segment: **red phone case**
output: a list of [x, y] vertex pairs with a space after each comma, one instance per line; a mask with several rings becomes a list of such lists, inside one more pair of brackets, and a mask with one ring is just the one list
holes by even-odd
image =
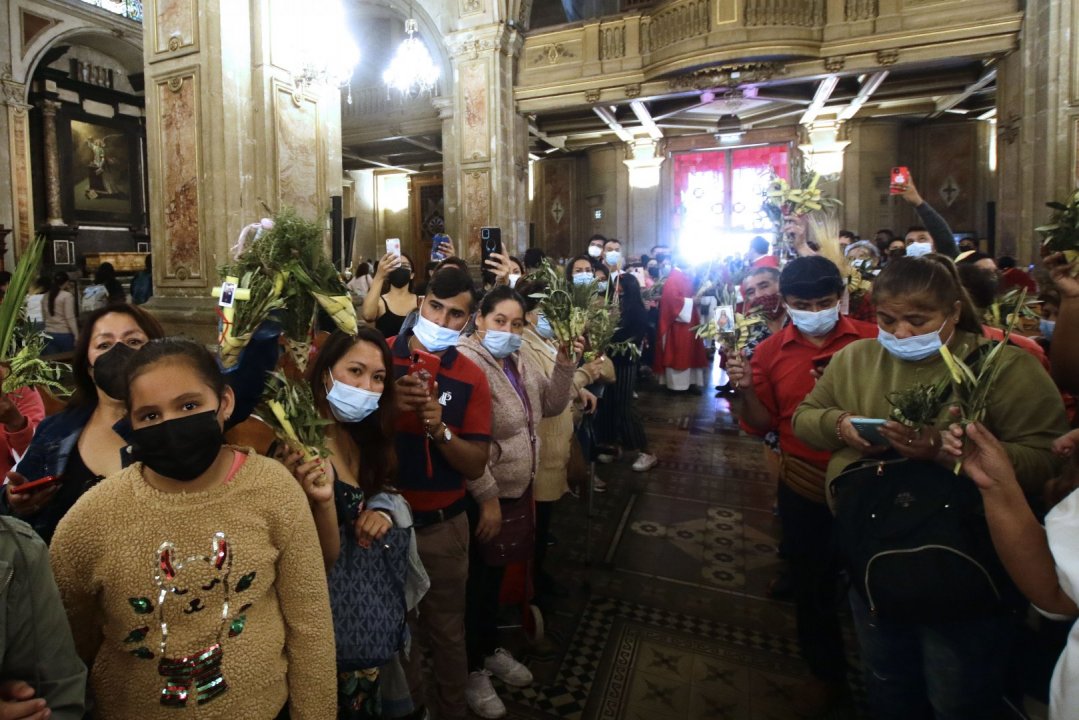
[[19, 485], [10, 484], [10, 492], [13, 494], [21, 494], [31, 492], [59, 482], [59, 478], [54, 476], [47, 476]]
[[[904, 166], [892, 167], [890, 182], [890, 186], [901, 185], [907, 185], [910, 181], [910, 176], [909, 169]], [[901, 192], [894, 187], [890, 187], [890, 194], [901, 194]]]
[[435, 381], [441, 366], [441, 359], [433, 354], [421, 351], [413, 351], [411, 355], [411, 363], [409, 369], [409, 374], [414, 375], [418, 374], [422, 371], [427, 373], [428, 390], [433, 390]]

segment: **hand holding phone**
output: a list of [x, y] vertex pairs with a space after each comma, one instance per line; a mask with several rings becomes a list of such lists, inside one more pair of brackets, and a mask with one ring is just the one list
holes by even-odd
[[447, 234], [443, 233], [438, 233], [433, 236], [430, 258], [433, 261], [439, 262], [451, 256], [452, 252], [452, 242]]
[[501, 229], [497, 227], [481, 227], [480, 232], [481, 258], [481, 267], [487, 269], [487, 261], [492, 254], [504, 255], [501, 234]]
[[386, 250], [387, 254], [392, 254], [400, 258], [401, 254], [401, 242], [399, 238], [390, 238], [386, 240]]
[[48, 475], [36, 480], [19, 483], [9, 482], [10, 492], [16, 495], [20, 494], [33, 493], [39, 490], [58, 484], [61, 481], [59, 477]]
[[441, 366], [441, 359], [437, 356], [427, 352], [416, 350], [411, 353], [410, 364], [408, 374], [416, 376], [425, 382], [427, 386], [428, 393], [432, 393], [434, 389], [436, 379]]

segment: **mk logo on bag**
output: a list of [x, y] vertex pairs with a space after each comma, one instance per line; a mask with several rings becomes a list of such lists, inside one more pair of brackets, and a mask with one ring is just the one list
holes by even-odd
[[894, 504], [905, 509], [911, 506], [916, 500], [916, 496], [910, 492], [900, 492], [895, 496]]

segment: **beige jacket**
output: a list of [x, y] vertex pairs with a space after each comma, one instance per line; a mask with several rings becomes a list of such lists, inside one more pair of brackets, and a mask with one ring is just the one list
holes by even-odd
[[[558, 500], [568, 491], [567, 472], [574, 426], [574, 406], [571, 404], [557, 416], [543, 418], [540, 422], [538, 431], [540, 443], [539, 458], [534, 487], [534, 499], [539, 502], [552, 502]], [[557, 365], [556, 358], [557, 349], [534, 332], [530, 327], [524, 330], [524, 342], [521, 352], [531, 366], [542, 368], [544, 375], [550, 380]], [[592, 381], [585, 370], [578, 368], [574, 374], [571, 396], [575, 395]]]
[[503, 361], [495, 359], [483, 346], [477, 335], [463, 339], [458, 348], [463, 355], [477, 364], [487, 377], [492, 397], [492, 418], [490, 459], [483, 475], [468, 483], [469, 492], [479, 502], [495, 497], [514, 499], [524, 494], [534, 479], [540, 452], [538, 425], [541, 418], [558, 416], [568, 407], [574, 371], [573, 365], [556, 363], [549, 380], [542, 369], [529, 361], [522, 351], [515, 353], [506, 358], [515, 363], [531, 407], [532, 415], [529, 419], [524, 405], [503, 369]]

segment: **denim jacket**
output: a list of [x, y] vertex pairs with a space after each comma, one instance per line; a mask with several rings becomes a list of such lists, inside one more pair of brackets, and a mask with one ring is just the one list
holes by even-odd
[[[34, 480], [47, 476], [61, 477], [66, 469], [70, 455], [75, 449], [81, 433], [92, 415], [94, 406], [68, 409], [44, 419], [36, 429], [34, 438], [14, 470], [29, 480]], [[59, 521], [92, 484], [76, 487], [74, 483], [61, 483], [60, 489], [50, 502], [37, 513], [22, 517], [48, 544]], [[125, 417], [112, 427], [125, 441], [130, 441], [130, 425]], [[0, 513], [14, 515], [8, 504], [7, 493], [3, 491], [0, 495]], [[121, 452], [121, 463], [125, 467], [133, 461], [126, 446]]]

